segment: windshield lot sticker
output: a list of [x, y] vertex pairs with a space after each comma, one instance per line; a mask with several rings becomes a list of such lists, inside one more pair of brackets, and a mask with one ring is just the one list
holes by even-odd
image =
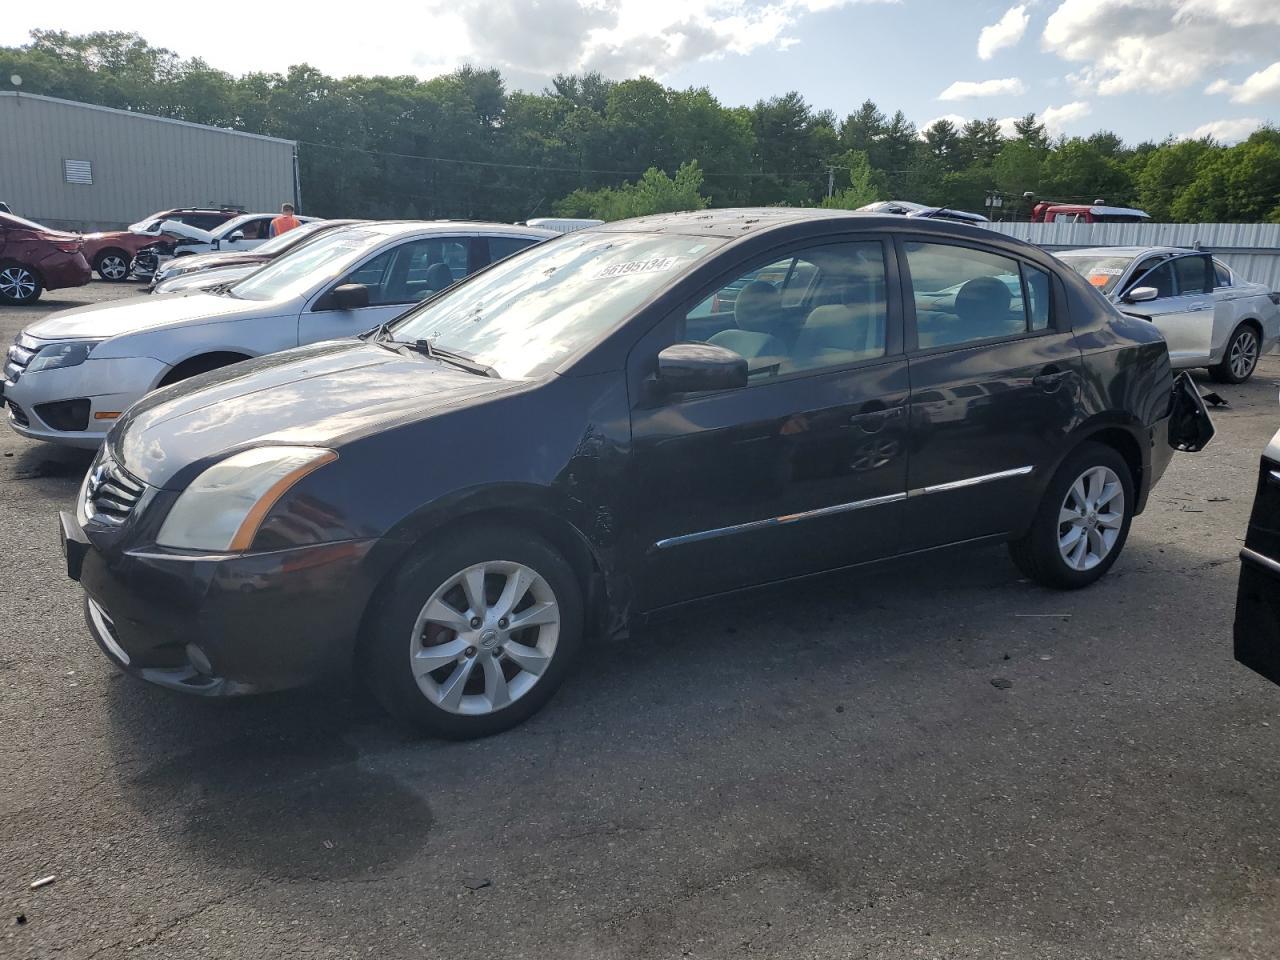
[[599, 279], [631, 275], [635, 274], [659, 272], [669, 270], [679, 259], [675, 257], [656, 257], [648, 259], [623, 262], [606, 267], [594, 276]]

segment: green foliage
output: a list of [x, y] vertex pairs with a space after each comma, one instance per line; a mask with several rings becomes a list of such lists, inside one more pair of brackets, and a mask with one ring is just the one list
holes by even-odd
[[680, 165], [673, 179], [654, 167], [650, 167], [637, 182], [624, 184], [617, 188], [603, 188], [592, 191], [575, 190], [556, 205], [557, 214], [568, 217], [590, 217], [610, 221], [656, 213], [703, 209], [710, 201], [699, 193], [704, 177], [696, 161], [689, 161]]
[[[612, 219], [646, 212], [714, 206], [787, 204], [856, 207], [882, 197], [981, 211], [990, 190], [1005, 194], [1004, 215], [1027, 216], [1023, 193], [1066, 202], [1106, 201], [1145, 207], [1157, 220], [1280, 220], [1280, 131], [1267, 126], [1231, 148], [1209, 140], [1126, 146], [1115, 132], [1052, 141], [1033, 113], [1015, 120], [1009, 138], [994, 117], [957, 125], [940, 119], [920, 133], [900, 110], [888, 114], [869, 99], [841, 121], [792, 92], [742, 107], [723, 106], [706, 88], [674, 89], [647, 77], [612, 82], [598, 73], [557, 76], [542, 93], [508, 92], [499, 71], [468, 66], [425, 81], [410, 76], [331, 77], [303, 63], [279, 73], [228, 74], [198, 59], [185, 59], [132, 33], [37, 30], [22, 47], [0, 47], [0, 77], [21, 73], [24, 91], [298, 140], [304, 211], [317, 215], [523, 219], [557, 210]], [[829, 172], [835, 195], [826, 201]]]
[[831, 196], [823, 199], [821, 206], [825, 208], [856, 209], [879, 199], [887, 199], [865, 151], [849, 150], [843, 158], [848, 168], [849, 185]]

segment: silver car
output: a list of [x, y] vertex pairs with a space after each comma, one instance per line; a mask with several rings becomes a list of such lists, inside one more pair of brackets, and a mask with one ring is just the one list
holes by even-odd
[[94, 449], [125, 409], [149, 391], [234, 362], [314, 342], [355, 336], [395, 317], [479, 268], [558, 234], [510, 225], [438, 221], [434, 222], [375, 222], [332, 232], [281, 257], [234, 284], [210, 292], [146, 295], [90, 305], [54, 314], [26, 327], [8, 351], [2, 387], [11, 426], [23, 437]]
[[1271, 349], [1280, 337], [1280, 294], [1245, 279], [1210, 254], [1184, 247], [1125, 247], [1099, 247], [1058, 252], [1056, 256], [1077, 271], [1123, 311], [1148, 317], [1164, 335], [1174, 368], [1204, 367], [1219, 382], [1240, 383], [1252, 376], [1261, 354]]

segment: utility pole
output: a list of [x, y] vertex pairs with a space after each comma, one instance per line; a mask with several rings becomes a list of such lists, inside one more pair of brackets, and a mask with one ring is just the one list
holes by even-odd
[[828, 166], [827, 169], [828, 176], [827, 193], [826, 195], [829, 200], [833, 196], [834, 176], [835, 166]]

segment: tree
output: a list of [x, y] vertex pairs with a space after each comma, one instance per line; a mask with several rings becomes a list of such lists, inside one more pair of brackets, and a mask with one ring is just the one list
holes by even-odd
[[584, 216], [607, 220], [616, 220], [656, 213], [703, 209], [710, 201], [700, 193], [703, 177], [696, 160], [682, 163], [673, 179], [656, 168], [649, 168], [637, 182], [623, 184], [617, 188], [604, 188], [594, 191], [576, 190], [556, 205], [557, 212], [562, 216]]
[[871, 166], [866, 152], [850, 150], [843, 157], [848, 168], [849, 186], [822, 201], [821, 206], [826, 208], [857, 209], [876, 200], [885, 199], [883, 191]]
[[999, 152], [1004, 140], [1000, 130], [999, 121], [993, 117], [985, 120], [971, 120], [961, 127], [958, 152], [961, 167], [989, 167], [994, 161]]
[[1233, 147], [1205, 153], [1197, 164], [1195, 177], [1178, 195], [1172, 205], [1172, 215], [1179, 220], [1217, 222], [1259, 221], [1280, 222], [1280, 138], [1264, 136], [1255, 140], [1251, 138]]
[[860, 151], [869, 154], [872, 144], [885, 132], [886, 118], [873, 101], [866, 99], [854, 114], [850, 114], [840, 126], [839, 133], [840, 144], [844, 149]]
[[1130, 168], [1136, 189], [1138, 205], [1157, 221], [1169, 221], [1172, 217], [1174, 204], [1180, 194], [1194, 178], [1200, 162], [1206, 155], [1219, 149], [1208, 140], [1175, 141], [1171, 139], [1157, 148], [1139, 153], [1143, 158], [1140, 164], [1131, 163]]
[[923, 132], [927, 150], [942, 166], [948, 172], [958, 169], [961, 164], [961, 148], [959, 132], [952, 122], [944, 118], [936, 121]]
[[1044, 124], [1038, 121], [1034, 113], [1029, 113], [1014, 121], [1015, 141], [1023, 143], [1034, 150], [1042, 154], [1048, 151], [1049, 142], [1047, 132]]

